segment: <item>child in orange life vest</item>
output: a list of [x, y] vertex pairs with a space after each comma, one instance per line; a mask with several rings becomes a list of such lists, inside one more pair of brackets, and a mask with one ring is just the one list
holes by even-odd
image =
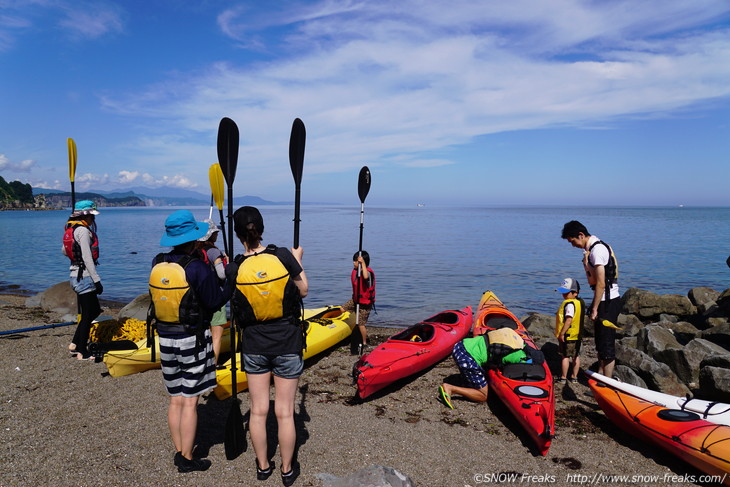
[[576, 383], [578, 373], [580, 369], [580, 352], [585, 313], [585, 305], [582, 299], [578, 297], [580, 286], [577, 280], [567, 277], [556, 290], [562, 294], [564, 300], [556, 313], [556, 325], [555, 334], [559, 341], [559, 352], [561, 356], [561, 375], [555, 379], [559, 383], [565, 382], [572, 364], [572, 375], [571, 382]]
[[[375, 302], [375, 275], [373, 271], [369, 266], [370, 260], [368, 252], [364, 251], [360, 253], [356, 252], [353, 256], [353, 270], [351, 274], [351, 279], [353, 288], [352, 299], [348, 300], [342, 307], [345, 311], [349, 311], [354, 318], [357, 303], [359, 305], [359, 314], [357, 322], [358, 328], [362, 338], [362, 344], [365, 345], [367, 341], [366, 325], [372, 308]], [[360, 278], [358, 283], [358, 266], [360, 269]]]

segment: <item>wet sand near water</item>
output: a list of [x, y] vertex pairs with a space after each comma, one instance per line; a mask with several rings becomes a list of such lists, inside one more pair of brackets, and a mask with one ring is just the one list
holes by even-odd
[[[349, 344], [342, 345], [307, 362], [300, 384], [295, 417], [298, 430], [298, 456], [303, 471], [294, 486], [321, 486], [320, 474], [343, 476], [370, 465], [390, 466], [409, 476], [418, 487], [501, 485], [578, 485], [591, 482], [609, 485], [699, 485], [700, 472], [655, 447], [642, 442], [614, 427], [597, 407], [585, 383], [565, 385], [558, 393], [556, 413], [557, 435], [547, 456], [535, 456], [519, 425], [495, 398], [481, 405], [454, 398], [455, 410], [448, 410], [435, 399], [438, 385], [446, 378], [456, 379], [458, 371], [451, 358], [356, 405], [351, 404], [355, 389], [350, 379], [355, 357], [349, 354]], [[171, 462], [174, 454], [166, 422], [168, 400], [159, 369], [119, 378], [109, 377], [103, 364], [70, 359], [67, 349], [75, 326], [67, 326], [0, 337], [0, 486], [185, 486], [282, 485], [278, 473], [263, 483], [256, 480], [252, 447], [232, 462], [224, 458], [224, 424], [232, 403], [207, 394], [200, 403], [197, 453], [213, 461], [209, 471], [179, 474]], [[0, 296], [0, 331], [57, 323], [60, 316], [24, 306], [25, 296]], [[371, 344], [385, 340], [395, 330], [370, 328]], [[583, 365], [595, 362], [591, 338], [584, 341]], [[247, 393], [241, 393], [243, 416], [248, 412]], [[270, 418], [270, 443], [275, 440], [275, 419]], [[105, 309], [104, 315], [117, 311]]]

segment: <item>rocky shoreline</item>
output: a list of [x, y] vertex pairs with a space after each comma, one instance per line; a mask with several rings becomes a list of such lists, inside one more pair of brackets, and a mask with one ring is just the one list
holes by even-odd
[[[556, 391], [556, 437], [546, 458], [535, 453], [506, 409], [493, 397], [484, 405], [455, 399], [455, 410], [447, 410], [436, 401], [435, 392], [440, 382], [459, 373], [450, 359], [405, 381], [387, 388], [362, 403], [355, 403], [350, 373], [354, 358], [344, 344], [308, 361], [297, 398], [298, 457], [303, 471], [295, 486], [365, 485], [366, 479], [377, 479], [373, 485], [476, 486], [486, 483], [505, 483], [516, 474], [518, 483], [572, 485], [597, 475], [613, 485], [701, 485], [700, 473], [669, 455], [618, 430], [600, 411], [583, 379], [580, 384], [566, 384]], [[165, 421], [167, 399], [158, 370], [112, 379], [103, 365], [69, 359], [66, 349], [74, 326], [0, 336], [0, 376], [5, 386], [0, 391], [0, 463], [0, 485], [116, 486], [129, 485], [171, 486], [281, 485], [277, 475], [265, 482], [256, 482], [252, 449], [232, 461], [226, 460], [223, 445], [224, 423], [231, 403], [206, 396], [199, 405], [200, 423], [197, 452], [214, 462], [209, 471], [180, 475], [172, 467], [172, 452]], [[728, 337], [727, 303], [730, 292], [707, 292], [702, 299], [698, 291], [671, 298], [631, 289], [625, 294], [618, 374], [635, 375], [649, 385], [675, 383], [698, 393], [708, 391], [705, 376], [721, 376], [729, 371], [722, 357], [730, 354], [723, 345]], [[65, 321], [63, 310], [75, 312], [60, 284], [58, 290], [34, 296], [0, 295], [0, 331]], [[557, 365], [552, 316], [532, 314], [523, 319], [555, 371]], [[104, 315], [132, 315], [145, 305], [141, 299], [123, 309], [118, 303], [105, 303]], [[582, 356], [586, 368], [596, 363], [592, 338], [585, 338]], [[372, 328], [369, 333], [374, 344], [385, 340], [394, 330]], [[242, 412], [248, 412], [246, 393], [242, 393]], [[721, 394], [723, 381], [717, 379], [714, 393]], [[679, 358], [685, 350], [685, 361], [692, 366], [684, 369]], [[622, 481], [615, 475], [629, 475]]]

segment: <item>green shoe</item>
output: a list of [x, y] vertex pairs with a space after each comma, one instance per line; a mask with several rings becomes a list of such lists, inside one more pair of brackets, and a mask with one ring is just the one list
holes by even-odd
[[449, 394], [446, 393], [443, 387], [444, 386], [439, 386], [439, 394], [438, 398], [439, 402], [440, 402], [446, 406], [451, 409], [455, 409], [454, 408], [451, 402], [451, 398]]

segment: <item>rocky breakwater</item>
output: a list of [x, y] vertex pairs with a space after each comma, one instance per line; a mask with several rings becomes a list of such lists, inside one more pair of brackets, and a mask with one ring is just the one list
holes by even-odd
[[[705, 287], [690, 289], [687, 295], [669, 294], [657, 294], [636, 288], [629, 288], [622, 297], [622, 311], [618, 321], [621, 330], [617, 332], [615, 377], [625, 382], [669, 394], [681, 396], [691, 393], [704, 399], [730, 403], [730, 289], [721, 292]], [[551, 363], [554, 372], [558, 370], [557, 341], [554, 336], [554, 316], [534, 313], [522, 320], [533, 336], [544, 339], [542, 348]], [[593, 324], [588, 319], [583, 341], [593, 342]]]

